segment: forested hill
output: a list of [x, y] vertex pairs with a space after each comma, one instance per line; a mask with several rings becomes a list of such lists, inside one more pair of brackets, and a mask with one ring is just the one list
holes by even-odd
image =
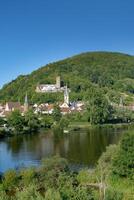
[[87, 92], [91, 87], [98, 87], [98, 89], [102, 88], [111, 98], [121, 92], [132, 95], [134, 92], [134, 57], [126, 54], [106, 52], [91, 52], [89, 53], [85, 53], [78, 55], [72, 57], [64, 60], [49, 64], [40, 68], [29, 75], [23, 76], [22, 75], [8, 84], [5, 85], [0, 91], [0, 101], [5, 101], [10, 100], [15, 101], [19, 100], [23, 102], [26, 91], [28, 93], [29, 99], [32, 102], [52, 101], [53, 102], [62, 99], [62, 94], [37, 94], [35, 91], [37, 84], [50, 83], [55, 83], [55, 79], [57, 75], [60, 75], [63, 82], [63, 84], [67, 84], [71, 89], [71, 100], [78, 99], [83, 99]]

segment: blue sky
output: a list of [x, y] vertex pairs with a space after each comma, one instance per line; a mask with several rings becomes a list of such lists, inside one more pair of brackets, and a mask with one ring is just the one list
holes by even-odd
[[134, 0], [0, 0], [0, 86], [10, 81], [15, 78], [20, 74], [26, 74], [31, 72], [41, 66], [53, 61], [62, 59], [82, 52], [102, 50], [115, 51], [123, 52], [134, 55]]

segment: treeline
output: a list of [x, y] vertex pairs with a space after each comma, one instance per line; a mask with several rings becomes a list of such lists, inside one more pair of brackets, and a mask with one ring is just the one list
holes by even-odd
[[127, 55], [118, 53], [98, 52], [94, 52], [90, 53], [86, 53], [79, 55], [57, 62], [50, 64], [40, 68], [29, 75], [25, 76], [20, 76], [15, 80], [4, 86], [0, 91], [0, 101], [19, 101], [23, 102], [26, 91], [27, 91], [29, 97], [30, 103], [39, 102], [52, 102], [52, 103], [63, 100], [63, 94], [37, 94], [35, 91], [37, 84], [45, 84], [55, 83], [56, 76], [60, 74], [62, 81], [62, 85], [66, 84], [70, 87], [71, 91], [70, 97], [72, 101], [75, 100], [83, 100], [87, 94], [92, 95], [88, 93], [89, 89], [95, 86], [99, 89], [102, 88], [112, 101], [119, 103], [122, 92], [128, 94], [128, 96], [124, 96], [124, 103], [127, 104], [131, 103], [133, 100], [132, 95], [134, 92], [134, 57]]
[[134, 122], [134, 112], [125, 108], [121, 107], [113, 107], [110, 103], [103, 91], [93, 87], [85, 97], [85, 109], [81, 112], [75, 112], [64, 115], [61, 114], [60, 107], [56, 104], [55, 104], [53, 112], [51, 115], [43, 114], [39, 113], [35, 114], [33, 110], [31, 109], [23, 115], [21, 113], [18, 109], [10, 113], [6, 118], [7, 119], [0, 118], [0, 137], [3, 137], [7, 135], [23, 134], [30, 133], [36, 133], [42, 128], [52, 128], [55, 132], [59, 132], [63, 133], [64, 129], [68, 129], [69, 124], [72, 123], [77, 122], [81, 123], [85, 122], [91, 125], [96, 125], [124, 123], [130, 123]]
[[28, 134], [34, 133], [38, 133], [38, 131], [42, 128], [51, 128], [52, 125], [54, 121], [53, 116], [49, 116], [49, 115], [44, 116], [36, 115], [31, 108], [29, 111], [24, 114], [26, 115], [22, 115], [20, 111], [19, 110], [15, 110], [10, 113], [6, 118], [7, 119], [0, 118], [0, 128], [1, 126], [0, 133], [0, 137], [4, 137], [10, 135]]
[[100, 199], [111, 200], [133, 200], [134, 194], [134, 158], [133, 154], [134, 150], [134, 132], [129, 131], [128, 133], [124, 134], [123, 138], [118, 146], [114, 145], [109, 146], [103, 154], [99, 160], [97, 165], [95, 169], [83, 169], [78, 172], [71, 171], [68, 164], [66, 160], [58, 156], [48, 159], [43, 160], [41, 166], [37, 168], [29, 168], [21, 169], [18, 171], [12, 170], [8, 171], [1, 177], [0, 182], [0, 200], [53, 200], [96, 200]]

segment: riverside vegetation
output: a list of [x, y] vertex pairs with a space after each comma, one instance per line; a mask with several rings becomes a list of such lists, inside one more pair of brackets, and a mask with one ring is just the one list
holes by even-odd
[[34, 114], [33, 109], [28, 109], [30, 110], [26, 112], [24, 116], [22, 116], [19, 110], [16, 110], [12, 112], [8, 115], [6, 119], [0, 118], [0, 127], [1, 125], [0, 133], [0, 137], [4, 137], [9, 135], [26, 134], [38, 132], [41, 128], [51, 128], [57, 132], [63, 132], [64, 129], [68, 129], [74, 125], [79, 123], [79, 127], [99, 125], [109, 124], [124, 123], [129, 123], [134, 121], [134, 112], [124, 109], [116, 108], [116, 109], [111, 106], [108, 102], [106, 98], [97, 90], [93, 90], [92, 95], [88, 101], [85, 109], [83, 112], [70, 114], [63, 116], [60, 111], [60, 108], [56, 104], [52, 115]]
[[[59, 119], [54, 118], [50, 116], [38, 116], [38, 119], [42, 119], [42, 124], [46, 123], [45, 124], [50, 127], [57, 122], [59, 122], [55, 124], [61, 126], [67, 125], [68, 121], [71, 122], [89, 122], [90, 124], [123, 123], [134, 122], [134, 113], [128, 109], [124, 109], [119, 107], [120, 100], [122, 100], [123, 105], [129, 105], [133, 104], [134, 100], [133, 94], [134, 92], [134, 66], [133, 68], [134, 61], [134, 57], [129, 55], [119, 53], [101, 52], [93, 52], [89, 53], [84, 53], [58, 62], [52, 63], [40, 68], [29, 75], [25, 76], [20, 76], [15, 80], [5, 85], [0, 91], [0, 102], [13, 101], [18, 101], [23, 102], [24, 97], [27, 90], [29, 99], [29, 103], [40, 103], [44, 102], [57, 104], [59, 102], [63, 100], [63, 93], [36, 93], [35, 90], [37, 85], [40, 84], [54, 83], [57, 75], [61, 76], [61, 85], [67, 84], [71, 91], [70, 96], [70, 101], [74, 101], [81, 100], [85, 102], [85, 110], [81, 113], [72, 114], [68, 117], [60, 117]], [[41, 123], [36, 123], [36, 119], [28, 119], [28, 115], [25, 119], [25, 130], [30, 128], [32, 121], [35, 121], [35, 124], [39, 124]], [[56, 112], [58, 112], [58, 108], [55, 108]], [[3, 122], [0, 118], [0, 124]], [[28, 121], [30, 120], [30, 124], [28, 126]], [[12, 119], [8, 121], [11, 123]], [[67, 123], [65, 122], [65, 118], [66, 118]], [[112, 104], [117, 106], [111, 106]], [[54, 114], [58, 116], [60, 114]]]
[[[18, 110], [11, 113], [7, 118], [6, 124], [9, 129], [11, 134], [18, 134], [35, 132], [42, 127], [48, 128], [52, 127], [53, 129], [62, 130], [69, 125], [70, 122], [87, 122], [91, 124], [122, 123], [134, 122], [134, 112], [117, 107], [115, 108], [111, 106], [111, 103], [119, 104], [121, 97], [124, 105], [129, 105], [133, 103], [134, 83], [134, 57], [118, 53], [95, 52], [82, 54], [59, 62], [53, 63], [41, 68], [29, 75], [25, 76], [20, 76], [15, 80], [10, 83], [5, 85], [0, 91], [0, 98], [1, 102], [6, 101], [22, 101], [26, 91], [28, 92], [30, 103], [36, 103], [49, 102], [56, 103], [62, 100], [62, 94], [36, 94], [35, 89], [37, 84], [46, 83], [53, 83], [56, 75], [60, 75], [64, 81], [68, 85], [71, 90], [71, 101], [81, 100], [86, 102], [86, 109], [81, 113], [77, 113], [65, 116], [61, 116], [59, 108], [55, 106], [53, 115], [35, 115], [30, 109], [23, 117]], [[17, 172], [13, 170], [7, 172], [1, 177], [0, 188], [0, 200], [8, 200], [12, 199], [19, 200], [23, 199], [30, 200], [28, 199], [63, 200], [87, 200], [96, 200], [100, 199], [111, 200], [134, 200], [134, 194], [134, 133], [130, 132], [125, 134], [119, 145], [110, 146], [105, 153], [101, 156], [95, 169], [91, 170], [84, 169], [78, 173], [70, 171], [66, 160], [56, 157], [43, 161], [43, 165], [38, 168], [23, 169]], [[0, 126], [6, 123], [0, 118]], [[1, 135], [6, 134], [2, 132]]]
[[134, 131], [128, 131], [123, 137], [119, 145], [112, 145], [108, 147], [106, 152], [104, 152], [99, 160], [97, 165], [95, 169], [83, 169], [78, 172], [74, 172], [70, 170], [68, 164], [66, 160], [57, 156], [42, 161], [42, 165], [38, 168], [28, 168], [22, 169], [18, 171], [12, 170], [8, 171], [1, 177], [0, 184], [0, 200], [44, 200], [98, 200], [133, 200], [134, 198], [134, 135]]

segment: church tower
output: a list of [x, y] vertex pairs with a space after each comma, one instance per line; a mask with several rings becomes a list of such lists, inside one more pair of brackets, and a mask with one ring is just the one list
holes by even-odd
[[61, 87], [61, 83], [60, 76], [57, 76], [56, 79], [56, 86], [59, 90]]
[[123, 107], [123, 97], [120, 97], [119, 107]]
[[69, 105], [69, 91], [67, 87], [68, 86], [65, 86], [64, 91], [64, 103], [68, 105]]
[[26, 93], [24, 105], [24, 112], [27, 112], [28, 110], [29, 105], [28, 104], [28, 98], [27, 93]]

